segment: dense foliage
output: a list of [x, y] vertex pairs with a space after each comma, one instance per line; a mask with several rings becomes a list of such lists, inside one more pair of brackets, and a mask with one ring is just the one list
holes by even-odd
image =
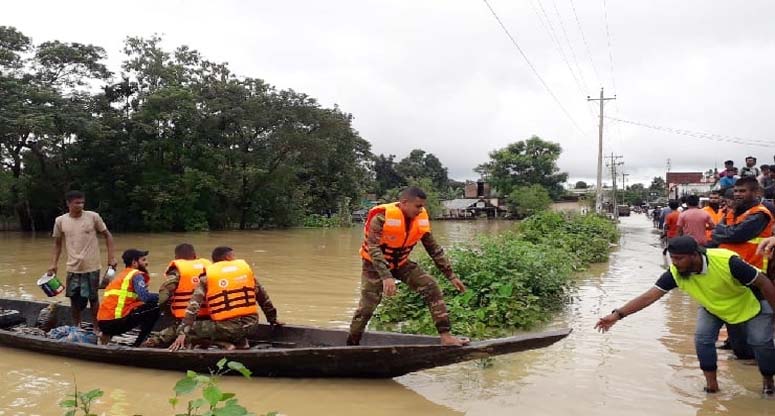
[[560, 171], [556, 164], [561, 152], [560, 144], [543, 140], [536, 135], [529, 139], [513, 143], [504, 148], [490, 152], [490, 161], [478, 166], [475, 170], [488, 180], [503, 195], [510, 195], [516, 188], [523, 186], [540, 185], [545, 188], [553, 199], [558, 199], [565, 191], [561, 184], [567, 180], [568, 174]]
[[[480, 338], [507, 334], [516, 329], [528, 328], [552, 318], [553, 313], [563, 308], [568, 299], [575, 271], [581, 270], [591, 262], [602, 262], [608, 258], [610, 244], [618, 240], [618, 232], [614, 224], [598, 216], [544, 212], [533, 216], [518, 225], [514, 230], [501, 235], [482, 237], [477, 244], [454, 247], [448, 251], [455, 270], [469, 288], [464, 294], [458, 294], [455, 290], [424, 255], [421, 261], [423, 267], [435, 277], [443, 289], [455, 333]], [[376, 328], [398, 329], [403, 332], [434, 334], [436, 331], [426, 306], [418, 295], [402, 285], [395, 297], [383, 299], [372, 322]]]
[[541, 185], [535, 184], [528, 186], [522, 186], [515, 188], [507, 198], [509, 204], [512, 211], [517, 218], [523, 218], [545, 210], [551, 205], [552, 201], [548, 191]]
[[334, 215], [345, 198], [356, 205], [372, 183], [370, 145], [351, 126], [351, 116], [337, 108], [325, 108], [305, 94], [291, 90], [279, 90], [260, 79], [236, 76], [226, 64], [212, 62], [184, 45], [172, 50], [163, 49], [159, 38], [127, 38], [120, 74], [111, 74], [103, 64], [106, 52], [98, 46], [55, 41], [36, 44], [12, 27], [0, 27], [0, 216], [19, 219], [23, 229], [48, 228], [63, 209], [63, 194], [70, 189], [81, 189], [87, 193], [87, 206], [100, 212], [114, 230], [193, 230], [297, 225], [309, 214]]

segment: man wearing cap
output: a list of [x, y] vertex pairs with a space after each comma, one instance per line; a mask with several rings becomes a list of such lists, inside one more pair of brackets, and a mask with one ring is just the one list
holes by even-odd
[[112, 335], [119, 335], [139, 326], [140, 332], [133, 346], [140, 346], [150, 333], [154, 326], [160, 314], [158, 303], [158, 294], [148, 292], [148, 284], [150, 279], [147, 269], [148, 262], [147, 258], [148, 252], [135, 249], [129, 249], [124, 252], [122, 256], [126, 268], [112, 280], [105, 290], [98, 314], [98, 321], [103, 334], [99, 337], [100, 344], [106, 344]]
[[618, 321], [649, 306], [674, 288], [679, 287], [699, 303], [695, 337], [696, 353], [706, 380], [705, 392], [712, 393], [719, 391], [717, 376], [717, 356], [715, 342], [722, 324], [745, 327], [748, 342], [752, 348], [763, 380], [763, 394], [773, 395], [773, 375], [775, 371], [775, 346], [773, 342], [773, 308], [775, 304], [775, 286], [758, 270], [742, 260], [734, 252], [724, 249], [706, 249], [700, 246], [689, 236], [681, 236], [669, 241], [666, 251], [670, 253], [672, 265], [657, 281], [655, 286], [600, 319], [594, 327], [602, 332], [606, 332]]

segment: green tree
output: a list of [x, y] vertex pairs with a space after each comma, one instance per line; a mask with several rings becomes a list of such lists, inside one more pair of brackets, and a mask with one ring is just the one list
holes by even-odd
[[0, 27], [0, 156], [2, 180], [0, 208], [4, 217], [14, 213], [24, 228], [49, 227], [62, 209], [62, 194], [73, 187], [86, 191], [90, 208], [99, 210], [113, 230], [192, 230], [296, 225], [307, 215], [343, 215], [373, 183], [371, 145], [352, 128], [352, 116], [335, 107], [323, 108], [314, 98], [293, 90], [279, 90], [260, 79], [234, 76], [227, 64], [210, 62], [198, 52], [183, 45], [173, 50], [162, 49], [160, 37], [126, 39], [121, 73], [114, 78], [102, 64], [106, 54], [98, 46], [50, 41], [37, 45], [14, 28]]
[[551, 198], [556, 199], [564, 193], [562, 185], [567, 179], [567, 173], [560, 171], [556, 164], [561, 152], [561, 148], [559, 144], [542, 140], [536, 135], [527, 140], [513, 143], [504, 148], [490, 152], [490, 161], [478, 166], [475, 170], [492, 183], [492, 184], [501, 194], [510, 195], [516, 188], [535, 184], [543, 186], [548, 192]]
[[406, 181], [396, 170], [395, 155], [388, 155], [380, 154], [374, 158], [375, 186], [375, 192], [378, 197], [383, 197], [388, 190], [398, 188], [406, 185]]
[[627, 187], [624, 193], [624, 200], [625, 204], [632, 205], [641, 205], [648, 200], [648, 196], [649, 192], [642, 183], [638, 183]]
[[661, 177], [654, 177], [649, 187], [649, 192], [657, 193], [657, 196], [665, 196], [667, 191], [665, 180]]
[[577, 181], [575, 184], [574, 189], [586, 189], [588, 188], [588, 184], [586, 182], [582, 181]]
[[410, 154], [395, 165], [395, 171], [401, 176], [407, 180], [410, 178], [429, 178], [432, 182], [434, 189], [443, 190], [447, 188], [449, 184], [447, 170], [436, 156], [419, 149], [413, 149]]
[[551, 205], [552, 200], [547, 190], [541, 185], [536, 184], [528, 186], [521, 186], [514, 189], [506, 199], [519, 218], [523, 218], [547, 209]]

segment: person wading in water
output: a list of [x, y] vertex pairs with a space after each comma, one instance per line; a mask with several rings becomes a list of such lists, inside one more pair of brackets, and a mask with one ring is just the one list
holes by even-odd
[[695, 341], [696, 354], [706, 379], [705, 392], [714, 393], [719, 390], [717, 378], [717, 355], [715, 343], [722, 325], [743, 326], [747, 334], [747, 340], [753, 350], [763, 381], [763, 394], [773, 395], [773, 375], [775, 371], [775, 346], [773, 342], [773, 308], [775, 304], [775, 287], [770, 280], [757, 269], [745, 262], [734, 252], [724, 249], [707, 249], [698, 245], [691, 236], [682, 236], [670, 240], [665, 251], [671, 254], [672, 266], [657, 281], [655, 286], [600, 319], [594, 327], [602, 332], [606, 332], [617, 322], [627, 316], [635, 313], [654, 303], [672, 289], [679, 287], [700, 304], [696, 326]]

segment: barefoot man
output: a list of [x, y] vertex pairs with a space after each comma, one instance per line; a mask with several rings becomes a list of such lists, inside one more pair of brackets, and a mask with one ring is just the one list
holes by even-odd
[[465, 291], [465, 286], [453, 271], [450, 263], [443, 250], [432, 236], [427, 212], [424, 207], [427, 197], [423, 191], [416, 187], [409, 187], [401, 193], [399, 202], [376, 206], [370, 210], [364, 227], [365, 239], [360, 250], [362, 259], [361, 298], [350, 327], [347, 345], [359, 345], [363, 333], [374, 311], [380, 302], [383, 295], [390, 297], [396, 293], [396, 279], [406, 283], [412, 290], [419, 292], [428, 306], [443, 345], [460, 346], [467, 344], [467, 339], [455, 337], [451, 333], [451, 326], [446, 306], [440, 289], [433, 277], [423, 271], [416, 263], [409, 260], [409, 256], [416, 243], [421, 242], [437, 267], [461, 293]]
[[672, 265], [657, 281], [655, 286], [600, 319], [594, 327], [603, 332], [607, 331], [618, 321], [647, 307], [676, 287], [680, 288], [699, 303], [695, 337], [696, 353], [707, 383], [704, 391], [715, 394], [719, 389], [717, 378], [717, 354], [715, 345], [721, 325], [745, 327], [747, 340], [753, 350], [763, 381], [762, 392], [767, 395], [773, 395], [773, 375], [775, 371], [775, 346], [773, 342], [773, 308], [775, 304], [775, 286], [760, 271], [744, 261], [735, 252], [725, 249], [707, 249], [701, 246], [690, 236], [682, 236], [670, 240], [665, 251], [670, 253]]

